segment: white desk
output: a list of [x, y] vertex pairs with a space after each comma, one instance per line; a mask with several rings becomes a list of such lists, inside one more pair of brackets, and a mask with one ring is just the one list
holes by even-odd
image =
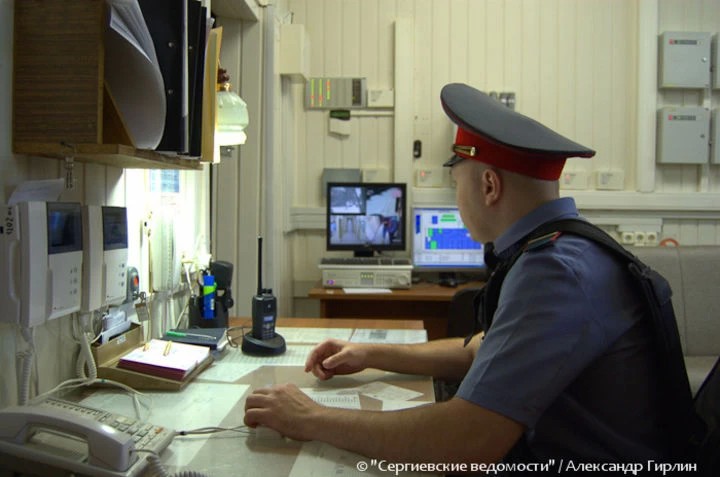
[[[357, 389], [370, 383], [382, 383], [418, 394], [410, 401], [421, 402], [435, 401], [431, 378], [395, 374], [374, 370], [367, 370], [356, 375], [337, 377], [322, 383], [302, 369], [306, 355], [312, 344], [304, 343], [298, 344], [288, 340], [288, 352], [280, 357], [246, 359], [239, 350], [231, 348], [181, 392], [148, 392], [153, 398], [152, 414], [144, 420], [179, 431], [211, 426], [230, 428], [243, 424], [245, 398], [252, 389], [273, 384], [292, 382], [300, 387], [318, 390]], [[360, 475], [364, 477], [383, 474], [376, 469], [361, 473], [356, 468], [357, 462], [366, 458], [315, 442], [307, 443], [285, 440], [275, 435], [225, 432], [212, 435], [177, 437], [162, 454], [162, 459], [169, 471], [192, 470], [205, 473], [210, 476], [282, 476], [323, 477]], [[339, 337], [345, 337], [358, 323], [363, 328], [392, 328], [419, 329], [422, 322], [379, 321], [367, 320], [314, 320], [287, 319], [279, 321], [279, 333], [283, 333], [282, 326], [324, 325], [335, 328]], [[84, 391], [82, 403], [130, 416], [136, 417], [129, 395], [114, 390], [92, 390]], [[383, 401], [359, 393], [359, 404], [362, 409], [382, 410]], [[322, 336], [333, 332], [323, 329], [311, 331]], [[291, 332], [286, 338], [298, 337], [297, 332]], [[307, 341], [313, 332], [298, 340]], [[399, 390], [391, 387], [388, 391]]]

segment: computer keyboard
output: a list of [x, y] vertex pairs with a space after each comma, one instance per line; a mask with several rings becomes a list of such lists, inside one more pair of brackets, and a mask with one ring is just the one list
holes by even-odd
[[321, 260], [321, 265], [349, 265], [374, 266], [411, 265], [410, 259], [406, 258], [380, 257], [323, 257]]

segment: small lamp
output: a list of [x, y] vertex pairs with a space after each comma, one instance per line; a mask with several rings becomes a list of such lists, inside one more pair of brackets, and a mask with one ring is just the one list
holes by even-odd
[[246, 140], [246, 135], [244, 131], [249, 123], [249, 119], [247, 105], [239, 95], [231, 90], [231, 86], [229, 82], [230, 78], [225, 69], [218, 69], [218, 79], [216, 99], [217, 99], [217, 116], [215, 132], [215, 146], [228, 146], [244, 144]]

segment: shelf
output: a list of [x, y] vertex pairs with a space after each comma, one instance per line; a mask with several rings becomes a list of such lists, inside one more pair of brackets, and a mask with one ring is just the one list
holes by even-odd
[[[28, 0], [15, 3], [13, 70], [13, 152], [17, 154], [63, 159], [69, 157], [81, 162], [90, 162], [123, 168], [202, 170], [204, 161], [200, 159], [166, 155], [153, 151], [134, 148], [122, 118], [104, 82], [105, 62], [105, 31], [107, 27], [108, 9], [105, 0]], [[212, 141], [206, 146], [203, 141], [204, 156], [212, 157], [204, 151], [213, 151]], [[214, 124], [214, 117], [209, 115], [207, 124]], [[203, 109], [215, 107], [213, 103], [203, 105]]]
[[217, 16], [228, 18], [253, 22], [257, 22], [259, 19], [259, 13], [260, 7], [256, 0], [212, 0], [212, 10]]
[[153, 151], [136, 149], [130, 146], [119, 144], [79, 144], [72, 147], [56, 143], [15, 143], [14, 152], [18, 154], [56, 158], [62, 159], [69, 156], [78, 161], [96, 163], [122, 168], [165, 169], [202, 170], [204, 162], [180, 156], [175, 157], [166, 155]]

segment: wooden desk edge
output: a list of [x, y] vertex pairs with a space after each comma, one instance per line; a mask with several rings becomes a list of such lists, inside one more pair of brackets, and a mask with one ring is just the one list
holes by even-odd
[[326, 288], [320, 285], [316, 286], [309, 290], [308, 294], [308, 298], [321, 300], [344, 300], [365, 301], [369, 300], [376, 301], [429, 301], [450, 302], [457, 292], [466, 288], [483, 288], [485, 281], [472, 281], [460, 285], [456, 287], [445, 287], [431, 283], [422, 283], [414, 285], [409, 289], [395, 289], [390, 293], [378, 293], [348, 294], [341, 288]]

